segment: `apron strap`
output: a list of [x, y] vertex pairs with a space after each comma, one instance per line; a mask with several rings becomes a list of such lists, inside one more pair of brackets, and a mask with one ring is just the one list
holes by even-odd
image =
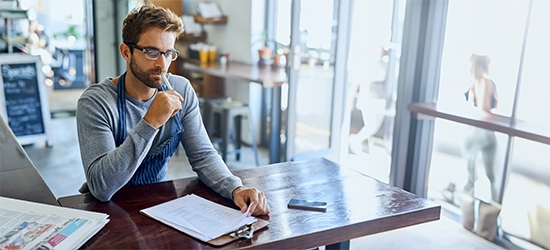
[[[171, 118], [175, 123], [177, 128], [175, 132], [170, 138], [168, 143], [164, 144], [164, 148], [160, 152], [152, 154], [151, 150], [142, 162], [132, 177], [125, 186], [141, 185], [160, 181], [166, 176], [166, 170], [163, 170], [167, 161], [177, 149], [180, 140], [181, 142], [183, 126], [179, 117], [179, 113], [175, 113], [177, 114]], [[125, 117], [126, 106], [125, 87], [125, 77], [126, 73], [123, 73], [119, 79], [117, 90], [118, 95], [117, 100], [119, 116], [119, 123], [118, 134], [116, 140], [117, 147], [121, 145], [127, 136], [126, 122]], [[165, 91], [166, 87], [163, 85], [158, 89], [161, 91]]]

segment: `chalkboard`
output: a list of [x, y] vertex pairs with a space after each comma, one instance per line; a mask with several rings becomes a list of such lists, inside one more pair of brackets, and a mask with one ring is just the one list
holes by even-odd
[[21, 144], [28, 144], [33, 143], [37, 140], [45, 140], [51, 146], [49, 139], [48, 127], [49, 123], [49, 108], [44, 81], [44, 76], [41, 70], [41, 65], [39, 57], [21, 54], [10, 54], [6, 55], [0, 55], [1, 89], [1, 103], [4, 108], [1, 113], [3, 117], [7, 118], [8, 123], [13, 132]]

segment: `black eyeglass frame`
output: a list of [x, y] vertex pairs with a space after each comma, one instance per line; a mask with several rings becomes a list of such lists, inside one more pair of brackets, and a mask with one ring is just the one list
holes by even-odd
[[[175, 61], [179, 56], [180, 52], [176, 50], [169, 50], [165, 52], [163, 52], [157, 49], [149, 49], [143, 48], [134, 44], [126, 44], [129, 46], [137, 49], [144, 53], [145, 57], [150, 60], [158, 60], [158, 58], [162, 55], [166, 58], [167, 55], [171, 55], [171, 61]], [[149, 52], [158, 53], [156, 56], [150, 54]]]

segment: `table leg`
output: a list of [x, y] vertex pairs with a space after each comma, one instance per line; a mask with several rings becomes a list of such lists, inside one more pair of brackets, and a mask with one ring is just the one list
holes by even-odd
[[271, 89], [271, 96], [272, 94], [271, 103], [271, 130], [269, 142], [269, 164], [276, 163], [280, 163], [280, 142], [281, 120], [281, 86], [275, 87]]

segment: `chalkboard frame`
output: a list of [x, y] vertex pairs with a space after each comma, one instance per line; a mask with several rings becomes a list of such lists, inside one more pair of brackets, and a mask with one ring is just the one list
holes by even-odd
[[[0, 54], [0, 71], [3, 65], [34, 64], [36, 72], [36, 77], [39, 94], [43, 129], [43, 133], [39, 133], [17, 136], [18, 142], [22, 145], [26, 145], [41, 141], [45, 141], [48, 147], [54, 146], [51, 139], [51, 134], [50, 121], [51, 117], [47, 91], [45, 83], [45, 77], [42, 71], [42, 65], [40, 57], [26, 54]], [[6, 98], [4, 84], [4, 77], [0, 76], [0, 116], [9, 124], [9, 119], [6, 104]]]

